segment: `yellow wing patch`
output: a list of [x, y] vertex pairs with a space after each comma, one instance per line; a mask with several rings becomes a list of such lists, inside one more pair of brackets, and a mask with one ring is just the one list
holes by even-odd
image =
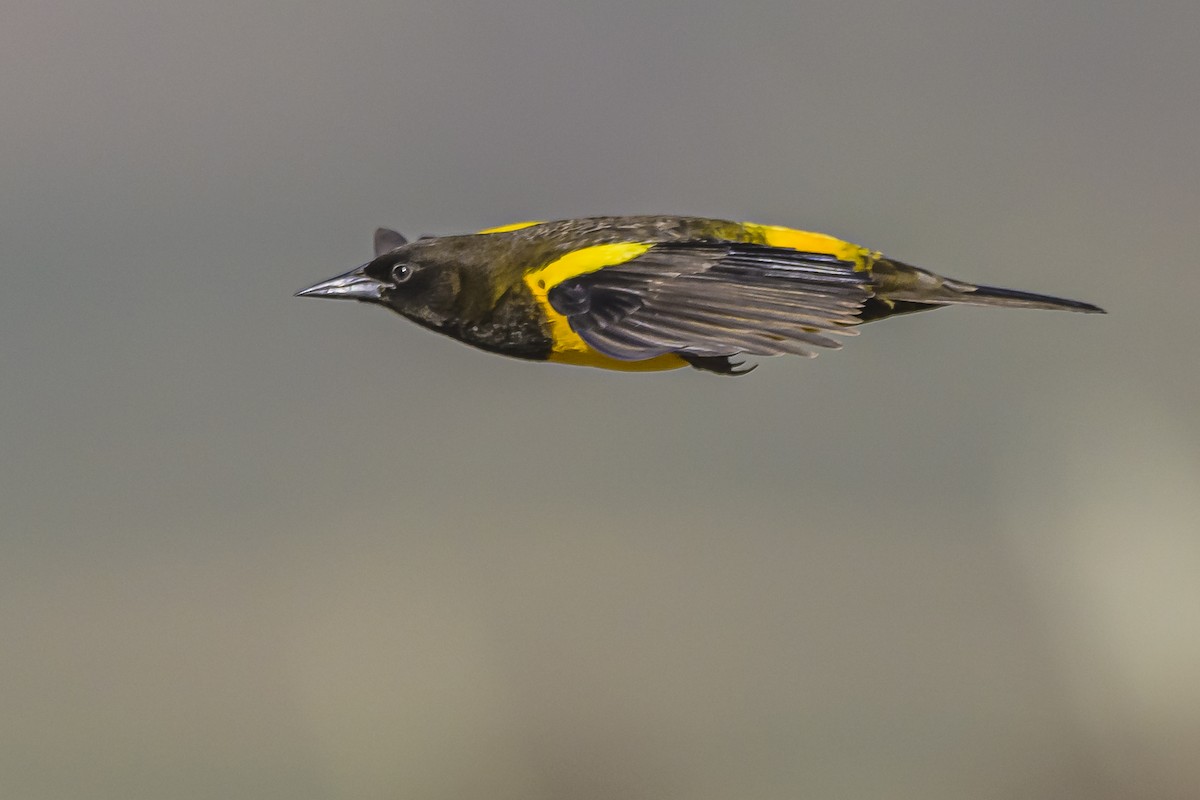
[[841, 260], [854, 262], [856, 271], [868, 271], [882, 254], [825, 234], [797, 230], [780, 226], [743, 223], [745, 229], [756, 238], [760, 238], [765, 245], [807, 252], [828, 253]]
[[551, 361], [626, 371], [652, 371], [672, 369], [686, 366], [686, 362], [679, 356], [668, 354], [640, 361], [624, 361], [601, 354], [589, 346], [570, 326], [568, 320], [551, 306], [547, 296], [550, 289], [563, 281], [632, 260], [652, 248], [652, 244], [627, 242], [591, 246], [572, 251], [545, 266], [526, 275], [524, 281], [550, 323], [552, 340]]
[[529, 272], [525, 277], [526, 282], [537, 296], [539, 292], [544, 296], [550, 288], [565, 280], [629, 261], [643, 254], [651, 248], [653, 244], [634, 242], [620, 242], [580, 248], [569, 252], [539, 269]]
[[541, 221], [525, 221], [523, 222], [513, 223], [499, 226], [482, 230], [477, 232], [479, 234], [486, 234], [507, 232], [511, 231], [518, 230], [536, 225], [541, 224]]

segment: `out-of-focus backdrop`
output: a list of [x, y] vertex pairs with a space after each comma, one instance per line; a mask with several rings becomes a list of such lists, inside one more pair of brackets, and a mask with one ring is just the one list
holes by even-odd
[[[1194, 798], [1200, 795], [1200, 344], [1195, 309], [1200, 213], [1200, 6], [1193, 2], [588, 2], [70, 2], [8, 3], [0, 31], [0, 526], [0, 796], [33, 800], [57, 798], [655, 798]], [[773, 359], [743, 380], [684, 372], [631, 375], [512, 361], [471, 350], [374, 308], [292, 298], [293, 291], [367, 260], [372, 229], [387, 224], [412, 235], [463, 232], [524, 219], [662, 212], [719, 216], [823, 230], [961, 278], [1098, 302], [1110, 316], [960, 308], [870, 325], [843, 350], [813, 361]]]

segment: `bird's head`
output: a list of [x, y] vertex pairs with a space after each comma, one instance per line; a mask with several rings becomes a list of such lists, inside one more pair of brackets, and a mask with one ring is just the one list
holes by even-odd
[[295, 296], [355, 300], [384, 306], [418, 323], [435, 329], [443, 327], [452, 316], [462, 285], [461, 273], [452, 262], [448, 262], [431, 237], [409, 243], [399, 232], [380, 227], [375, 234], [375, 258], [351, 271], [316, 284], [298, 292]]

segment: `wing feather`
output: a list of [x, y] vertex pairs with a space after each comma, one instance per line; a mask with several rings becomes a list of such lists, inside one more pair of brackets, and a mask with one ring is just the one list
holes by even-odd
[[842, 343], [829, 334], [852, 335], [862, 306], [873, 294], [870, 275], [831, 255], [751, 244], [702, 242], [658, 245], [632, 260], [563, 281], [549, 291], [550, 304], [567, 318], [570, 325], [591, 347], [616, 359], [639, 360], [674, 352], [709, 358], [745, 354], [765, 356], [787, 353], [815, 357], [815, 348], [839, 348]]

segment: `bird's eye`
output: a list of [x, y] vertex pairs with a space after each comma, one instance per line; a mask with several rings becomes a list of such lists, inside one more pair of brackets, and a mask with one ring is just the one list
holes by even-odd
[[407, 263], [402, 263], [395, 265], [392, 269], [392, 277], [395, 283], [399, 284], [405, 282], [412, 276], [413, 272], [412, 268]]

